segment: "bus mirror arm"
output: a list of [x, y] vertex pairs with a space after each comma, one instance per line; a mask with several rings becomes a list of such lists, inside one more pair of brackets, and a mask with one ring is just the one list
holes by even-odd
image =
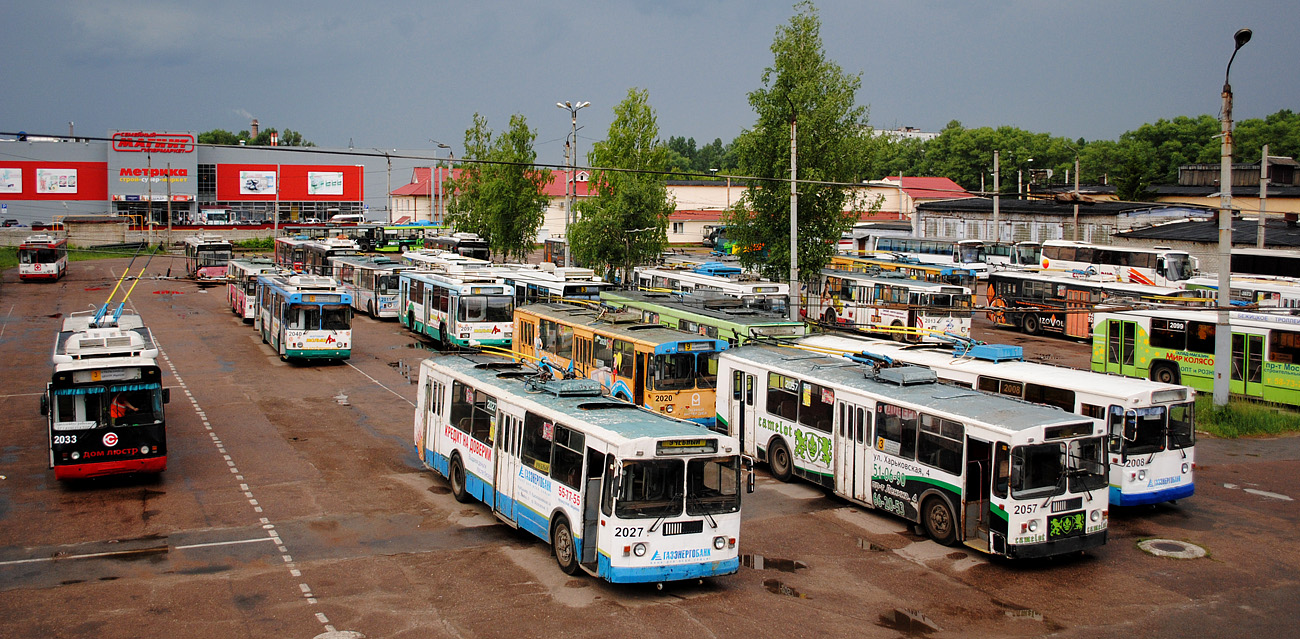
[[40, 414], [43, 416], [47, 415], [49, 411], [49, 398], [48, 394], [42, 394], [40, 401]]
[[755, 459], [747, 455], [742, 455], [742, 464], [744, 468], [746, 476], [745, 480], [746, 484], [746, 492], [752, 494], [755, 490]]

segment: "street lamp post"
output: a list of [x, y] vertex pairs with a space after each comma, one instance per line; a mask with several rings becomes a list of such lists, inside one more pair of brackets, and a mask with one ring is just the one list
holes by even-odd
[[566, 186], [566, 193], [568, 197], [565, 214], [565, 257], [565, 267], [572, 267], [572, 253], [570, 241], [570, 227], [574, 220], [573, 209], [576, 199], [576, 183], [577, 129], [576, 123], [578, 111], [590, 105], [588, 101], [582, 101], [575, 104], [568, 101], [556, 103], [556, 107], [570, 111], [572, 131], [571, 129], [572, 141], [568, 155], [569, 174]]
[[[430, 184], [431, 194], [431, 201], [430, 222], [441, 226], [445, 217], [446, 204], [442, 186], [441, 166], [442, 160], [436, 157], [436, 149], [435, 152], [434, 162], [431, 168]], [[428, 139], [435, 144], [437, 149], [448, 149], [450, 154], [450, 146], [433, 139]]]
[[1229, 81], [1230, 68], [1237, 52], [1251, 39], [1252, 33], [1251, 29], [1240, 29], [1234, 35], [1235, 47], [1225, 70], [1225, 80], [1222, 92], [1222, 108], [1221, 123], [1222, 127], [1219, 228], [1219, 259], [1217, 299], [1218, 308], [1215, 338], [1213, 401], [1215, 406], [1223, 406], [1227, 404], [1230, 391], [1230, 375], [1231, 333], [1229, 322], [1232, 236], [1233, 232], [1231, 202], [1232, 129], [1232, 93]]

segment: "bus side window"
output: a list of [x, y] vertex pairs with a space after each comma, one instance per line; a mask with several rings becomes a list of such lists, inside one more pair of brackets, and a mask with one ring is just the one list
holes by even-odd
[[604, 481], [601, 511], [607, 516], [612, 516], [613, 512], [612, 507], [615, 493], [615, 486], [619, 468], [612, 454], [607, 454], [604, 458]]
[[998, 442], [995, 453], [993, 483], [992, 489], [995, 496], [1001, 498], [1007, 497], [1010, 474], [1009, 463], [1009, 447], [1006, 443]]

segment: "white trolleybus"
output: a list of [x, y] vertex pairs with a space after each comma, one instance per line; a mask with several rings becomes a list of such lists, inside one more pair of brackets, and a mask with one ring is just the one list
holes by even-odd
[[200, 234], [184, 238], [185, 263], [187, 276], [199, 282], [218, 283], [225, 281], [227, 266], [232, 257], [233, 248], [232, 243], [215, 234]]
[[264, 343], [270, 344], [283, 360], [302, 359], [343, 360], [350, 357], [352, 334], [351, 326], [352, 312], [350, 295], [340, 290], [333, 278], [304, 275], [262, 274], [257, 279], [257, 314], [254, 320], [254, 329], [258, 331]]
[[861, 505], [876, 508], [921, 524], [929, 536], [943, 545], [962, 544], [985, 553], [1016, 558], [1042, 557], [1081, 551], [1106, 543], [1108, 522], [1106, 437], [1104, 423], [1053, 408], [937, 383], [934, 371], [918, 367], [875, 368], [842, 358], [767, 345], [748, 345], [723, 352], [720, 360], [718, 415], [741, 440], [742, 452], [768, 461], [773, 476], [784, 481], [798, 476]]
[[506, 524], [529, 532], [552, 544], [559, 567], [567, 574], [585, 572], [615, 583], [653, 583], [733, 574], [739, 569], [738, 540], [741, 518], [742, 459], [736, 439], [601, 395], [599, 384], [591, 379], [544, 380], [508, 359], [481, 355], [450, 355], [431, 358], [421, 364], [414, 430], [415, 448], [424, 464], [448, 479], [457, 501], [481, 500]]
[[741, 299], [745, 305], [779, 313], [787, 312], [789, 300], [789, 287], [787, 283], [767, 281], [745, 272], [738, 267], [718, 262], [709, 262], [686, 269], [664, 268], [638, 268], [634, 271], [636, 287], [645, 290], [664, 290], [689, 295], [699, 292], [713, 293]]
[[833, 354], [864, 353], [934, 370], [941, 380], [989, 393], [999, 394], [1048, 405], [1108, 423], [1109, 501], [1112, 506], [1129, 506], [1167, 502], [1190, 497], [1194, 494], [1195, 449], [1194, 390], [1186, 386], [1126, 378], [1023, 360], [1023, 352], [1020, 346], [959, 344], [951, 347], [906, 347], [879, 340], [824, 334], [800, 340], [799, 346]]
[[123, 314], [121, 305], [110, 315], [107, 304], [95, 313], [77, 313], [65, 319], [53, 351], [54, 373], [41, 400], [41, 413], [48, 417], [49, 463], [57, 480], [77, 479], [129, 473], [162, 473], [167, 461], [166, 429], [163, 405], [170, 400], [169, 390], [162, 387], [161, 370], [157, 364], [158, 346], [138, 315], [131, 313]]
[[374, 318], [397, 318], [399, 310], [399, 276], [402, 271], [413, 268], [395, 261], [384, 255], [358, 255], [331, 258], [333, 269], [342, 288], [351, 295], [353, 308], [359, 311], [365, 312]]
[[823, 269], [818, 280], [806, 287], [804, 309], [808, 318], [819, 320], [827, 325], [866, 332], [884, 333], [900, 341], [938, 341], [944, 333], [965, 337], [970, 335], [972, 316], [970, 289], [961, 286], [910, 279], [897, 272], [858, 272], [834, 269]]
[[399, 273], [399, 320], [412, 332], [434, 338], [444, 350], [449, 347], [510, 346], [513, 334], [514, 288], [500, 281], [490, 273], [449, 267], [442, 271], [408, 270]]
[[58, 280], [66, 273], [68, 264], [67, 238], [57, 239], [47, 234], [37, 234], [28, 237], [18, 246], [17, 253], [19, 264], [19, 277], [21, 281], [38, 280]]
[[262, 258], [231, 259], [227, 268], [227, 293], [232, 312], [240, 317], [247, 323], [251, 323], [256, 315], [256, 288], [258, 275], [280, 271], [280, 268], [272, 259]]
[[1041, 269], [1073, 271], [1112, 278], [1117, 281], [1154, 286], [1180, 287], [1182, 282], [1194, 276], [1198, 267], [1198, 261], [1187, 252], [1168, 248], [1147, 248], [1093, 244], [1063, 240], [1048, 240], [1043, 242], [1040, 263]]

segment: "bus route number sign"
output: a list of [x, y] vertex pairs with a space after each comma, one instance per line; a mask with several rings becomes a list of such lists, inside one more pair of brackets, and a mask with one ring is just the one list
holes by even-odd
[[683, 439], [679, 440], [665, 440], [656, 442], [656, 455], [681, 455], [701, 453], [712, 453], [717, 451], [717, 441], [713, 439]]

